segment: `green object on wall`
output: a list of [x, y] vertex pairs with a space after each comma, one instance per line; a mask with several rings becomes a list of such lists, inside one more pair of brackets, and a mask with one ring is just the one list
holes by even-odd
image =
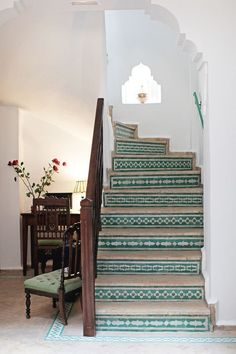
[[195, 92], [194, 91], [193, 95], [195, 99], [195, 104], [196, 104], [199, 115], [201, 122], [202, 128], [204, 128], [204, 124], [203, 117], [201, 109], [201, 104], [198, 99], [197, 93]]

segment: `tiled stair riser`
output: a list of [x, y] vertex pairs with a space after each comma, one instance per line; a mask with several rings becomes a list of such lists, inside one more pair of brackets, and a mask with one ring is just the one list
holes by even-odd
[[132, 215], [128, 214], [113, 214], [102, 214], [101, 217], [102, 227], [105, 228], [113, 227], [118, 228], [160, 228], [158, 227], [165, 228], [179, 227], [184, 228], [184, 227], [191, 228], [191, 227], [198, 228], [203, 228], [203, 214], [158, 214], [136, 214], [138, 213]]
[[200, 274], [201, 266], [200, 260], [189, 260], [184, 261], [174, 260], [148, 260], [148, 259], [144, 261], [140, 260], [114, 260], [110, 261], [105, 259], [98, 259], [97, 264], [97, 270], [98, 274], [160, 274]]
[[[196, 188], [191, 194], [191, 189], [200, 186], [201, 182], [200, 170], [195, 167], [195, 154], [168, 154], [168, 141], [164, 139], [146, 141], [137, 139], [137, 129], [117, 123], [114, 129], [116, 138], [115, 147], [115, 154], [112, 159], [113, 171], [110, 175], [110, 187], [114, 192], [104, 194], [104, 206], [110, 208], [124, 208], [124, 210], [105, 211], [102, 215], [102, 226], [104, 233], [99, 236], [98, 250], [97, 273], [106, 279], [106, 273], [115, 277], [132, 277], [133, 273], [139, 280], [141, 275], [146, 278], [149, 273], [152, 280], [152, 285], [134, 285], [112, 284], [108, 282], [95, 288], [95, 295], [98, 307], [106, 303], [105, 312], [97, 310], [96, 319], [96, 327], [98, 331], [158, 332], [167, 331], [172, 332], [179, 331], [198, 332], [210, 330], [210, 318], [209, 311], [195, 311], [189, 313], [185, 303], [192, 307], [192, 303], [202, 302], [204, 298], [204, 286], [200, 283], [190, 283], [178, 285], [171, 281], [168, 285], [157, 285], [153, 280], [153, 276], [163, 274], [165, 278], [175, 274], [182, 279], [182, 275], [201, 275], [201, 262], [200, 255], [193, 256], [192, 250], [199, 250], [203, 245], [203, 235], [200, 231], [203, 227], [203, 213], [196, 211], [180, 211], [166, 210], [156, 214], [151, 211], [137, 211], [138, 207], [189, 207], [202, 206], [202, 192]], [[139, 310], [141, 302], [152, 303], [164, 307], [163, 302], [170, 303], [176, 307], [176, 312], [170, 312], [169, 304], [165, 311], [151, 306], [148, 312]], [[181, 257], [176, 256], [176, 250], [189, 250], [189, 256]], [[138, 256], [138, 251], [154, 251], [142, 257]], [[159, 257], [148, 256], [157, 250], [161, 252]], [[163, 256], [162, 251], [170, 250], [173, 252], [172, 256], [166, 252], [167, 256]], [[136, 207], [135, 212], [125, 211], [127, 207]], [[130, 309], [134, 303], [139, 306], [133, 313]], [[179, 188], [172, 195], [167, 188]], [[127, 257], [128, 251], [135, 251], [133, 257]], [[131, 189], [130, 193], [124, 193], [121, 189]], [[111, 312], [107, 309], [107, 304], [112, 303]], [[191, 188], [185, 191], [185, 195], [181, 192], [181, 188]], [[127, 232], [130, 227], [132, 230], [131, 235]], [[145, 230], [150, 230], [150, 237]], [[121, 256], [117, 255], [116, 251], [120, 251]], [[114, 310], [115, 303], [119, 308]], [[134, 190], [142, 189], [142, 193]], [[153, 194], [151, 190], [158, 189]], [[136, 234], [139, 229], [144, 230]], [[114, 252], [114, 256], [107, 252]], [[120, 302], [122, 306], [120, 311]]]
[[115, 152], [118, 154], [133, 154], [137, 155], [142, 154], [166, 154], [167, 150], [167, 143], [149, 142], [142, 142], [132, 141], [134, 142], [128, 141], [116, 141], [115, 144]]
[[152, 188], [180, 188], [195, 187], [199, 187], [201, 182], [200, 175], [199, 173], [188, 175], [189, 174], [183, 175], [184, 174], [178, 175], [173, 175], [166, 173], [165, 175], [153, 176], [130, 176], [112, 175], [110, 178], [110, 187], [116, 189], [132, 189], [145, 188], [143, 189]]
[[202, 193], [188, 194], [173, 194], [169, 193], [165, 194], [161, 193], [161, 194], [129, 193], [125, 194], [121, 192], [119, 193], [104, 193], [104, 207], [120, 207], [118, 206], [126, 207], [135, 207], [154, 206], [152, 207], [158, 206], [162, 207], [163, 206], [202, 206], [203, 201], [203, 197]]
[[124, 331], [149, 332], [156, 331], [154, 332], [163, 331], [186, 331], [190, 332], [201, 331], [210, 331], [210, 316], [200, 315], [183, 316], [181, 315], [152, 315], [147, 316], [143, 315], [132, 316], [126, 315], [112, 315], [96, 315], [96, 326], [98, 330], [109, 331]]
[[125, 126], [121, 124], [116, 124], [114, 128], [114, 133], [117, 139], [118, 138], [135, 138], [135, 129], [127, 126]]
[[170, 170], [174, 171], [192, 170], [193, 168], [193, 162], [192, 158], [188, 157], [169, 157], [164, 157], [113, 157], [112, 161], [113, 171], [121, 172], [124, 171], [128, 172], [129, 171], [151, 171]]
[[164, 287], [158, 286], [154, 287], [148, 286], [112, 286], [109, 285], [105, 286], [96, 286], [95, 293], [95, 297], [96, 301], [182, 301], [199, 300], [204, 298], [204, 288], [199, 286], [191, 287], [186, 286], [184, 287]]
[[113, 236], [107, 237], [100, 236], [98, 243], [98, 249], [101, 250], [154, 250], [158, 249], [167, 250], [190, 250], [188, 249], [197, 250], [204, 246], [204, 240], [203, 236], [192, 236], [188, 237], [184, 236], [180, 237], [158, 237], [152, 236], [148, 237], [131, 237]]

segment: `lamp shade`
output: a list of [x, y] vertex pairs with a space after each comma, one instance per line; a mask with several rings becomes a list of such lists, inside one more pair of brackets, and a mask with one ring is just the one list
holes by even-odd
[[77, 193], [85, 193], [86, 191], [87, 185], [87, 181], [85, 180], [79, 180], [78, 182], [77, 180], [74, 188], [74, 191], [72, 192]]

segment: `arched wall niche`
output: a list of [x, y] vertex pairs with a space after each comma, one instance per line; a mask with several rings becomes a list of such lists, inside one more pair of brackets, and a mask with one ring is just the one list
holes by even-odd
[[131, 73], [128, 80], [122, 85], [122, 104], [142, 104], [147, 103], [145, 104], [156, 103], [161, 103], [161, 86], [155, 79], [152, 75], [151, 70], [148, 66], [143, 64], [144, 63], [140, 63], [132, 68]]
[[[108, 99], [110, 105], [114, 106], [114, 119], [130, 123], [140, 123], [140, 132], [143, 136], [150, 137], [155, 131], [148, 130], [148, 127], [154, 126], [160, 123], [157, 134], [165, 136], [171, 139], [173, 145], [171, 150], [180, 151], [196, 151], [199, 158], [198, 164], [202, 165], [202, 143], [198, 136], [202, 134], [200, 121], [197, 115], [193, 117], [197, 112], [194, 102], [193, 93], [195, 90], [199, 94], [197, 80], [197, 70], [202, 64], [202, 54], [198, 52], [196, 45], [191, 41], [187, 39], [185, 34], [180, 33], [180, 27], [177, 20], [173, 14], [163, 7], [149, 1], [145, 1], [142, 9], [128, 10], [135, 13], [142, 11], [147, 20], [151, 23], [150, 28], [151, 33], [157, 32], [157, 26], [166, 28], [167, 37], [162, 38], [152, 35], [153, 50], [151, 43], [149, 46], [153, 52], [153, 59], [155, 56], [155, 43], [159, 41], [168, 43], [169, 33], [173, 34], [171, 41], [175, 58], [177, 58], [177, 64], [172, 65], [174, 60], [164, 63], [162, 60], [162, 66], [159, 71], [156, 63], [150, 57], [148, 58], [143, 55], [134, 57], [132, 53], [127, 53], [133, 51], [131, 40], [128, 44], [126, 48], [127, 57], [117, 50], [115, 55], [111, 57], [108, 43], [108, 66], [112, 67], [113, 72], [117, 71], [117, 77], [108, 70], [108, 78], [111, 73], [114, 76], [110, 86], [108, 82], [108, 90], [119, 92], [119, 99], [118, 94]], [[161, 99], [162, 103], [158, 105], [138, 105], [139, 109], [138, 115], [136, 111], [136, 107], [130, 107], [122, 100], [121, 89], [131, 75], [132, 69], [141, 62], [151, 69], [152, 76], [156, 82], [161, 85]], [[125, 21], [119, 23], [115, 23], [116, 28], [114, 34], [113, 39], [109, 41], [113, 50], [114, 43], [121, 30], [123, 37], [118, 39], [118, 44], [123, 42], [131, 31], [134, 37], [136, 42], [144, 43], [149, 41], [148, 34], [142, 24], [146, 27], [146, 23], [140, 22], [140, 26], [145, 33], [146, 37], [139, 31], [138, 25], [134, 33], [131, 23], [128, 32], [124, 33]], [[111, 18], [116, 11], [107, 10], [106, 13], [111, 13]], [[123, 63], [116, 58], [123, 55]], [[172, 83], [170, 78], [172, 69], [174, 74]], [[129, 12], [124, 9], [124, 11], [117, 11], [118, 14]], [[195, 129], [195, 124], [198, 131], [196, 135], [192, 130]], [[186, 77], [191, 74], [195, 70], [192, 78]], [[166, 74], [167, 81], [163, 80], [164, 74]], [[122, 102], [127, 105], [125, 108], [121, 106]], [[185, 131], [180, 133], [181, 125]], [[110, 27], [106, 32], [115, 30]], [[183, 78], [181, 86], [180, 78], [181, 74]], [[169, 73], [167, 68], [168, 64], [171, 69]], [[150, 113], [153, 119], [148, 119]], [[146, 118], [142, 123], [142, 116]], [[170, 119], [174, 120], [174, 127]], [[178, 71], [178, 66], [180, 62], [180, 70]], [[174, 106], [177, 107], [175, 115]], [[131, 18], [127, 18], [127, 24]], [[157, 119], [153, 118], [156, 113]], [[185, 64], [181, 65], [180, 60]], [[189, 121], [195, 119], [196, 122]], [[181, 133], [183, 138], [181, 143]], [[117, 64], [115, 67], [114, 60]], [[136, 53], [137, 46], [134, 51]], [[177, 70], [179, 74], [177, 78]], [[134, 99], [132, 103], [136, 103]], [[134, 112], [130, 111], [134, 108]]]

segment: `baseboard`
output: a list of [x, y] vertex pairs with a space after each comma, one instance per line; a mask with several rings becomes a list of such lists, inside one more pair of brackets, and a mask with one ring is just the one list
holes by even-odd
[[20, 267], [2, 267], [0, 268], [0, 272], [2, 271], [6, 272], [4, 271], [22, 271], [23, 270], [22, 266], [18, 266]]
[[225, 330], [236, 330], [236, 320], [230, 320], [226, 321], [222, 320], [224, 321], [217, 321], [216, 325], [216, 329], [217, 328]]

